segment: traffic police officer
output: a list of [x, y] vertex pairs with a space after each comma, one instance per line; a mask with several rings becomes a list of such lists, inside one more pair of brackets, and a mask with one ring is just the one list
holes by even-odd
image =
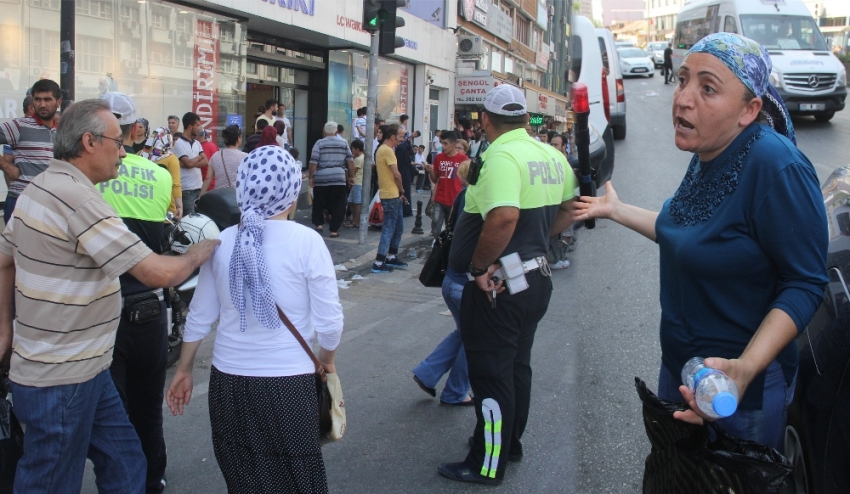
[[572, 201], [575, 197], [576, 181], [563, 153], [530, 137], [525, 130], [528, 120], [526, 101], [522, 91], [509, 84], [502, 84], [490, 90], [485, 99], [481, 120], [482, 127], [491, 145], [471, 169], [465, 207], [455, 227], [449, 262], [452, 270], [469, 273], [470, 282], [464, 288], [461, 304], [461, 333], [468, 360], [470, 382], [474, 394], [477, 422], [465, 462], [440, 464], [440, 475], [456, 481], [498, 485], [504, 477], [506, 460], [517, 461], [524, 455], [520, 441], [528, 419], [531, 385], [530, 355], [537, 325], [547, 311], [552, 288], [546, 257], [550, 236], [566, 229], [572, 222]]
[[[162, 408], [166, 369], [168, 342], [167, 316], [162, 289], [152, 290], [128, 273], [120, 276], [123, 307], [115, 343], [111, 374], [129, 417], [139, 437], [147, 462], [146, 492], [159, 492], [165, 488], [166, 449], [162, 429]], [[167, 170], [131, 151], [137, 123], [135, 105], [129, 97], [121, 92], [105, 93], [100, 99], [107, 101], [120, 124], [124, 139], [123, 145], [127, 154], [119, 166], [118, 178], [98, 185], [103, 197], [116, 211], [130, 230], [138, 236], [153, 252], [160, 254], [164, 220], [171, 202], [172, 178]]]

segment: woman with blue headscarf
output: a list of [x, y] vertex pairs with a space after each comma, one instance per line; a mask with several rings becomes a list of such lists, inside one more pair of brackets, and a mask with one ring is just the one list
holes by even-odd
[[820, 303], [827, 280], [826, 261], [828, 237], [825, 210], [813, 165], [796, 147], [793, 127], [781, 98], [770, 84], [771, 62], [766, 50], [754, 41], [734, 34], [716, 33], [701, 40], [687, 54], [678, 73], [678, 82], [673, 97], [672, 120], [677, 148], [694, 153], [685, 176], [674, 196], [666, 201], [659, 213], [622, 203], [609, 182], [604, 198], [581, 197], [577, 219], [609, 218], [657, 242], [660, 248], [661, 364], [658, 395], [665, 400], [688, 402], [693, 411], [675, 413], [678, 419], [696, 423], [707, 417], [698, 410], [692, 394], [681, 384], [680, 371], [691, 357], [706, 357], [706, 366], [722, 370], [736, 382], [741, 396], [736, 413], [716, 422], [732, 435], [780, 448], [783, 443], [787, 407], [793, 394], [798, 360], [795, 338], [803, 331]]
[[278, 306], [310, 346], [317, 339], [320, 347], [317, 357], [328, 373], [335, 373], [334, 356], [343, 329], [343, 317], [332, 259], [319, 233], [286, 218], [296, 205], [301, 188], [301, 169], [289, 153], [276, 145], [256, 148], [240, 163], [236, 179], [237, 200], [242, 213], [241, 224], [222, 231], [216, 252], [202, 268], [185, 327], [182, 351], [177, 371], [167, 393], [167, 403], [174, 414], [181, 414], [190, 401], [193, 385], [192, 368], [199, 345], [218, 320], [209, 385], [209, 407], [214, 451], [230, 493], [277, 492], [329, 492], [320, 446], [318, 409], [314, 363], [278, 316]]

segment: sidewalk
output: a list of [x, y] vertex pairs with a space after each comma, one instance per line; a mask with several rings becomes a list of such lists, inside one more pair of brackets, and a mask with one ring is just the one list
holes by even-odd
[[[338, 268], [337, 275], [338, 279], [350, 278], [358, 268], [369, 265], [374, 261], [380, 239], [381, 230], [371, 227], [367, 231], [367, 241], [364, 245], [359, 243], [359, 229], [341, 227], [339, 232], [341, 236], [333, 239], [329, 238], [330, 232], [326, 223], [322, 235], [331, 254], [334, 264], [345, 266], [346, 272]], [[413, 190], [411, 202], [413, 207], [414, 216], [404, 219], [404, 231], [399, 250], [399, 257], [404, 258], [408, 257], [409, 249], [413, 248], [417, 250], [417, 255], [422, 255], [421, 248], [429, 248], [433, 239], [430, 234], [431, 219], [425, 215], [425, 208], [430, 197], [430, 191], [424, 191], [420, 195]], [[312, 229], [311, 210], [304, 200], [299, 200], [299, 208], [296, 213], [296, 221]], [[422, 228], [425, 233], [416, 235], [411, 233], [415, 224], [416, 205], [417, 201], [423, 201]], [[364, 203], [364, 207], [368, 207], [368, 203]]]

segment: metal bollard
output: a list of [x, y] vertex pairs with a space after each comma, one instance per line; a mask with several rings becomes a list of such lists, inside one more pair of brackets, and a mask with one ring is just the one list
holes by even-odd
[[424, 234], [422, 227], [422, 215], [423, 203], [420, 199], [417, 203], [417, 212], [415, 218], [415, 223], [411, 233], [414, 234]]

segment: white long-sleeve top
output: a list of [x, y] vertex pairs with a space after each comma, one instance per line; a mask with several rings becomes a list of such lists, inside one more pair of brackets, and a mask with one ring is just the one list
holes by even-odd
[[[237, 230], [236, 225], [223, 231], [219, 238], [221, 242], [212, 257], [202, 266], [197, 287], [191, 303], [184, 334], [184, 341], [191, 342], [203, 339], [210, 331], [215, 321], [220, 319], [213, 351], [213, 365], [222, 372], [241, 376], [276, 377], [311, 373], [316, 371], [312, 361], [285, 325], [278, 329], [267, 329], [254, 316], [249, 289], [245, 286], [247, 329], [240, 332], [240, 315], [232, 303], [229, 286], [229, 266]], [[339, 300], [336, 276], [330, 254], [320, 234], [293, 221], [265, 220], [263, 249], [270, 279], [269, 289], [278, 305], [311, 346], [316, 337], [321, 347], [330, 350], [335, 350], [339, 343], [343, 327], [343, 311]]]

